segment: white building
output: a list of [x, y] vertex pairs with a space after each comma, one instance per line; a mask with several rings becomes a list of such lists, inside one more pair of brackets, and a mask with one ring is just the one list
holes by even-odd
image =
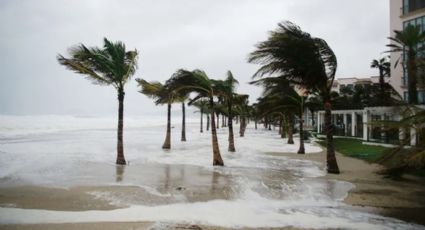
[[[341, 87], [353, 87], [356, 85], [370, 85], [375, 83], [379, 83], [379, 76], [374, 76], [370, 77], [365, 77], [367, 78], [361, 77], [339, 78], [334, 80], [331, 91], [340, 92]], [[388, 82], [388, 80], [389, 79], [385, 78], [385, 81]]]
[[[402, 141], [407, 139], [410, 143], [405, 144], [415, 145], [419, 139], [415, 128], [409, 130], [395, 129], [390, 129], [382, 127], [382, 123], [374, 123], [374, 121], [390, 120], [397, 121], [401, 119], [402, 107], [367, 107], [360, 110], [336, 110], [332, 111], [332, 122], [334, 130], [334, 135], [351, 137], [361, 139], [366, 143], [376, 142], [394, 144], [398, 144]], [[425, 32], [425, 0], [390, 0], [390, 36], [394, 38], [394, 30], [402, 30], [409, 25], [419, 25]], [[391, 53], [391, 77], [385, 80], [407, 101], [407, 73], [404, 69], [403, 57], [403, 53]], [[339, 92], [342, 86], [347, 86], [359, 84], [369, 84], [378, 83], [379, 77], [372, 77], [370, 78], [343, 78], [337, 79], [332, 87], [332, 90]], [[319, 134], [323, 134], [324, 128], [324, 110], [317, 113], [317, 123], [316, 127]], [[425, 104], [425, 88], [418, 88], [418, 103]], [[393, 68], [398, 60], [399, 64]], [[425, 109], [425, 105], [420, 107]]]
[[[390, 36], [393, 37], [395, 36], [394, 30], [402, 31], [409, 24], [413, 25], [417, 25], [421, 26], [422, 30], [425, 30], [425, 0], [390, 0]], [[390, 60], [391, 58], [391, 76], [389, 82], [398, 93], [402, 96], [404, 100], [407, 100], [407, 72], [403, 70], [403, 59], [401, 53], [391, 53]], [[425, 89], [418, 89], [418, 102], [421, 104], [425, 104]], [[395, 69], [394, 66], [397, 60], [401, 60]]]

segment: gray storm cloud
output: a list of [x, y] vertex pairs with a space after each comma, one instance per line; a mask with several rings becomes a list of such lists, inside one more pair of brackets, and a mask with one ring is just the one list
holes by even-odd
[[[90, 46], [101, 46], [103, 37], [123, 41], [129, 50], [136, 48], [140, 51], [139, 68], [135, 77], [163, 81], [179, 68], [193, 69], [198, 68], [205, 70], [211, 78], [224, 78], [227, 70], [231, 70], [241, 83], [238, 89], [241, 93], [250, 93], [252, 102], [261, 93], [259, 88], [246, 84], [258, 66], [246, 63], [248, 53], [254, 50], [254, 45], [267, 37], [267, 32], [276, 28], [277, 23], [284, 20], [293, 21], [314, 36], [326, 39], [337, 55], [339, 63], [337, 77], [364, 76], [376, 75], [375, 70], [369, 68], [369, 62], [383, 54], [389, 33], [389, 4], [387, 0], [288, 0], [248, 1], [244, 0], [226, 1], [195, 0], [171, 1], [133, 1], [77, 0], [24, 1], [2, 0], [0, 4], [0, 114], [115, 114], [117, 105], [115, 89], [109, 87], [93, 85], [82, 76], [71, 72], [58, 64], [55, 57], [58, 53], [65, 54], [70, 46], [80, 43]], [[151, 100], [138, 93], [136, 85], [134, 81], [126, 86], [126, 114], [138, 114], [163, 112], [164, 108], [154, 106]]]

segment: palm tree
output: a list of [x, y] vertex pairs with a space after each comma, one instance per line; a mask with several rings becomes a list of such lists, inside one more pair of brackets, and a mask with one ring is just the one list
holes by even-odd
[[182, 107], [182, 124], [181, 137], [181, 141], [184, 142], [186, 141], [186, 118], [185, 114], [186, 116], [185, 109], [185, 102], [187, 98], [186, 97], [182, 97], [181, 99]]
[[58, 62], [74, 72], [84, 75], [94, 84], [103, 85], [110, 85], [114, 86], [118, 93], [118, 120], [117, 143], [117, 155], [116, 164], [125, 165], [126, 161], [124, 156], [123, 139], [123, 124], [124, 102], [124, 87], [134, 74], [137, 68], [137, 58], [138, 54], [137, 50], [131, 51], [126, 51], [125, 43], [119, 42], [112, 43], [104, 37], [104, 45], [102, 48], [94, 47], [87, 47], [82, 44], [72, 47], [69, 51], [70, 58], [66, 58], [59, 54], [57, 57]]
[[217, 94], [215, 86], [215, 80], [209, 79], [205, 72], [200, 70], [189, 71], [181, 69], [174, 73], [173, 76], [166, 83], [168, 90], [178, 93], [187, 95], [190, 93], [197, 93], [196, 97], [192, 99], [189, 103], [192, 103], [200, 99], [205, 98], [209, 99], [209, 106], [211, 110], [211, 132], [212, 136], [213, 158], [213, 165], [217, 165], [222, 166], [224, 165], [220, 152], [218, 143], [216, 127], [214, 112], [214, 98]]
[[172, 103], [183, 100], [184, 96], [176, 94], [175, 92], [171, 91], [163, 84], [159, 82], [155, 81], [151, 82], [147, 82], [146, 80], [137, 78], [136, 80], [141, 88], [139, 92], [151, 98], [155, 99], [155, 105], [162, 104], [167, 104], [167, 126], [166, 137], [162, 147], [164, 149], [171, 149], [171, 111]]
[[[419, 106], [411, 105], [403, 105], [397, 108], [402, 117], [402, 119], [398, 121], [377, 121], [376, 124], [384, 126], [388, 129], [403, 130], [415, 130], [416, 135], [406, 135], [400, 142], [399, 147], [388, 149], [381, 157], [377, 159], [377, 162], [387, 167], [380, 172], [392, 176], [399, 176], [404, 173], [409, 172], [414, 172], [418, 170], [423, 171], [425, 168], [425, 132], [423, 125], [425, 122], [425, 110]], [[415, 140], [416, 144], [410, 148], [406, 149], [405, 145], [413, 139]]]
[[223, 97], [223, 100], [227, 110], [228, 122], [228, 128], [229, 132], [228, 141], [229, 144], [228, 149], [229, 152], [235, 152], [234, 138], [233, 127], [233, 102], [235, 97], [237, 96], [235, 92], [235, 88], [236, 86], [239, 82], [234, 78], [232, 73], [229, 70], [227, 73], [227, 78], [223, 81], [217, 81], [217, 87], [220, 87], [220, 91], [222, 92], [220, 96]]
[[376, 59], [372, 60], [370, 68], [377, 68], [379, 71], [379, 81], [381, 98], [384, 98], [385, 92], [385, 82], [384, 77], [390, 77], [390, 63], [387, 58], [388, 57], [384, 57], [378, 60]]
[[278, 114], [279, 120], [279, 130], [282, 137], [283, 131], [282, 127], [283, 125], [283, 121], [285, 117], [289, 120], [290, 124], [288, 128], [288, 144], [294, 144], [292, 133], [293, 120], [294, 115], [298, 117], [299, 124], [299, 128], [300, 146], [298, 152], [300, 154], [305, 154], [304, 142], [303, 121], [303, 116], [305, 107], [305, 103], [306, 97], [299, 95], [297, 91], [293, 87], [286, 79], [282, 78], [263, 78], [256, 81], [251, 82], [251, 84], [260, 85], [264, 87], [262, 102], [267, 109], [268, 113], [274, 113]]
[[249, 95], [243, 94], [236, 94], [234, 97], [233, 101], [235, 105], [234, 111], [238, 114], [240, 118], [240, 122], [239, 131], [240, 137], [244, 137], [245, 132], [247, 124], [247, 118], [249, 115], [249, 108], [248, 101]]
[[337, 67], [337, 62], [336, 57], [332, 50], [323, 39], [313, 37], [309, 34], [303, 31], [297, 26], [290, 22], [278, 23], [278, 28], [271, 32], [268, 39], [256, 45], [256, 50], [250, 54], [248, 61], [252, 63], [260, 64], [261, 66], [253, 77], [261, 77], [265, 75], [286, 79], [292, 84], [299, 85], [309, 92], [317, 92], [321, 97], [324, 103], [325, 111], [325, 126], [327, 141], [327, 169], [328, 173], [339, 173], [339, 168], [336, 160], [333, 139], [333, 129], [331, 121], [331, 109], [332, 105], [330, 95]]
[[[408, 87], [408, 104], [418, 104], [417, 90], [418, 58], [418, 53], [423, 52], [425, 46], [421, 46], [425, 41], [425, 31], [421, 31], [421, 27], [419, 26], [408, 25], [403, 31], [394, 30], [395, 36], [393, 37], [387, 37], [394, 43], [386, 45], [391, 49], [387, 52], [403, 52], [404, 61], [406, 64], [407, 69]], [[395, 63], [398, 64], [398, 61]], [[404, 63], [403, 68], [404, 70]]]
[[312, 116], [312, 122], [313, 128], [316, 124], [315, 123], [315, 112], [323, 108], [323, 104], [319, 97], [316, 96], [318, 95], [312, 95], [308, 97], [305, 103], [305, 104], [307, 108], [310, 112]]
[[[200, 117], [200, 132], [203, 133], [203, 116], [204, 112], [209, 113], [208, 102], [209, 101], [202, 99], [204, 100], [198, 100], [193, 103], [194, 106], [198, 108], [201, 116]], [[207, 124], [209, 122], [208, 120]], [[208, 129], [207, 130], [208, 132]]]

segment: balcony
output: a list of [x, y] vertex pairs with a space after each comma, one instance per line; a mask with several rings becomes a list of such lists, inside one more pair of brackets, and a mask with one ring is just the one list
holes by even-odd
[[425, 2], [422, 0], [405, 0], [402, 2], [404, 2], [402, 7], [400, 7], [400, 17], [404, 17], [411, 14], [411, 13], [416, 12], [421, 10], [425, 10]]

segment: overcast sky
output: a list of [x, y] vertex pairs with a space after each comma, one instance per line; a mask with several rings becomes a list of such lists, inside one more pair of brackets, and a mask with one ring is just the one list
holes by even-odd
[[[124, 0], [30, 0], [24, 1], [0, 0], [0, 114], [116, 114], [117, 108], [116, 93], [114, 87], [93, 85], [82, 76], [67, 70], [56, 61], [56, 55], [60, 53], [66, 55], [67, 48], [78, 43], [82, 43], [88, 46], [102, 46], [104, 36], [113, 41], [122, 40], [130, 50], [136, 48], [139, 52], [139, 68], [134, 77], [149, 80], [165, 81], [179, 68], [193, 69], [197, 68], [202, 69], [212, 78], [224, 78], [227, 70], [231, 70], [240, 83], [238, 89], [239, 93], [249, 93], [253, 102], [260, 93], [260, 89], [246, 84], [259, 66], [246, 63], [248, 53], [253, 52], [255, 44], [266, 39], [268, 31], [275, 29], [278, 22], [289, 19], [314, 36], [324, 38], [335, 52], [338, 59], [337, 77], [364, 77], [376, 75], [376, 70], [368, 68], [371, 60], [382, 56], [389, 33], [389, 0], [383, 0], [224, 0], [171, 0], [167, 1], [155, 0], [148, 1]], [[162, 111], [166, 108], [155, 107], [152, 101], [139, 93], [135, 81], [131, 81], [126, 87], [125, 110], [127, 114], [135, 115]]]

